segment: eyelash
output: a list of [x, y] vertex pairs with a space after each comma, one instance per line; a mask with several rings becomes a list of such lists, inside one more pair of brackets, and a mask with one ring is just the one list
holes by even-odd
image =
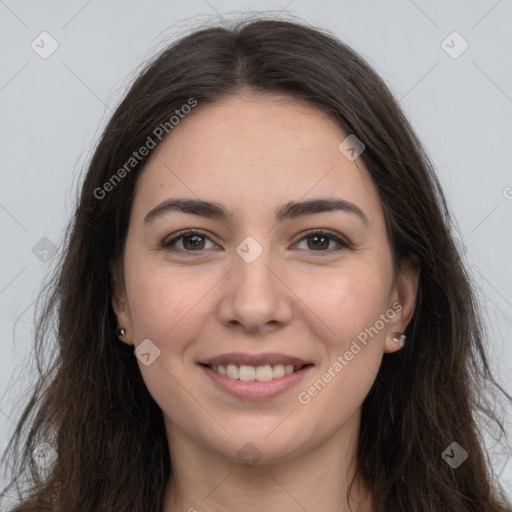
[[[305, 233], [296, 243], [301, 242], [316, 235], [324, 236], [334, 241], [339, 244], [339, 247], [332, 249], [315, 251], [311, 250], [307, 252], [317, 252], [330, 254], [345, 249], [350, 248], [350, 244], [330, 231], [322, 229], [316, 229]], [[163, 241], [161, 247], [172, 252], [187, 253], [200, 253], [205, 251], [205, 249], [195, 251], [182, 249], [178, 249], [173, 245], [181, 239], [198, 235], [207, 239], [211, 240], [207, 235], [199, 231], [190, 229], [177, 233], [172, 239]]]

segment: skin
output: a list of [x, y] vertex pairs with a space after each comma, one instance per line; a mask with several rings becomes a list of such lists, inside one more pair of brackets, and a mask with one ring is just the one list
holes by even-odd
[[[360, 159], [351, 162], [337, 148], [347, 136], [331, 118], [314, 107], [286, 96], [240, 94], [210, 105], [200, 105], [181, 122], [153, 153], [137, 184], [124, 255], [124, 271], [114, 276], [113, 306], [120, 326], [127, 330], [122, 342], [136, 346], [148, 338], [161, 352], [148, 366], [137, 360], [146, 386], [163, 411], [174, 476], [168, 485], [165, 512], [240, 510], [247, 512], [346, 511], [348, 483], [354, 475], [354, 460], [360, 424], [361, 406], [374, 381], [384, 354], [402, 349], [392, 338], [395, 332], [404, 332], [414, 310], [418, 279], [418, 267], [406, 259], [395, 276], [382, 208], [376, 189]], [[235, 398], [215, 386], [197, 363], [205, 358], [229, 352], [261, 353], [276, 352], [294, 355], [315, 364], [305, 380], [278, 396], [258, 401]], [[397, 301], [402, 307], [344, 367], [306, 406], [297, 400], [345, 352], [364, 329], [374, 325]], [[339, 211], [317, 213], [276, 223], [274, 210], [287, 202], [326, 197], [342, 198], [357, 205], [368, 219], [366, 224], [355, 214]], [[171, 196], [219, 202], [235, 214], [227, 221], [173, 211], [144, 224], [145, 214]], [[354, 511], [372, 511], [370, 490], [357, 477], [349, 500]], [[197, 229], [207, 237], [199, 239], [199, 251], [183, 237], [175, 242], [176, 253], [160, 244], [187, 227]], [[339, 244], [328, 237], [318, 250], [306, 231], [323, 228], [350, 242], [350, 247], [335, 251]], [[261, 256], [248, 264], [235, 250], [250, 235], [263, 249]], [[260, 458], [256, 465], [245, 465], [236, 453], [248, 442], [255, 446]]]

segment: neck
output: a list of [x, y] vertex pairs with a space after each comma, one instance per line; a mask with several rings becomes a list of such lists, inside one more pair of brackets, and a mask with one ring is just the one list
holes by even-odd
[[[319, 446], [294, 457], [290, 456], [278, 463], [267, 463], [263, 460], [252, 466], [247, 466], [201, 447], [173, 425], [167, 425], [173, 475], [168, 482], [164, 512], [223, 512], [227, 510], [243, 510], [247, 512], [305, 512], [323, 512], [327, 510], [339, 512], [372, 512], [371, 494], [368, 488], [360, 478], [355, 478], [355, 459], [359, 418], [357, 413], [347, 424]], [[354, 482], [348, 496], [350, 481], [354, 478]], [[350, 431], [356, 435], [346, 435]]]

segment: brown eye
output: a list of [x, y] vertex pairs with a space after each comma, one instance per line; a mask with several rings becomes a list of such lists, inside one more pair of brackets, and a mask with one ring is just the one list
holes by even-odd
[[311, 236], [307, 237], [307, 240], [312, 242], [310, 243], [312, 244], [308, 244], [308, 247], [314, 249], [314, 250], [319, 249], [328, 249], [331, 240], [330, 237], [328, 237], [324, 235], [313, 235], [315, 236]]
[[201, 235], [193, 235], [189, 236], [185, 236], [181, 237], [183, 240], [183, 244], [186, 249], [194, 250], [199, 249], [203, 249], [204, 247], [204, 237]]
[[[210, 238], [202, 232], [190, 229], [176, 234], [171, 238], [163, 241], [161, 247], [173, 252], [188, 253], [200, 253], [207, 249], [206, 245], [209, 240], [212, 244], [213, 248], [219, 247], [212, 242]], [[309, 252], [326, 253], [332, 253], [350, 247], [349, 243], [330, 231], [320, 230], [308, 232], [298, 243], [306, 241], [307, 247], [305, 250]], [[338, 246], [330, 247], [334, 242]]]
[[[210, 240], [208, 236], [198, 231], [188, 230], [187, 231], [179, 233], [171, 239], [164, 240], [161, 244], [162, 248], [177, 252], [202, 252], [205, 248], [206, 240]], [[211, 243], [216, 247], [216, 244]], [[180, 242], [182, 247], [179, 247]]]
[[[308, 250], [316, 252], [334, 252], [349, 247], [348, 243], [329, 231], [319, 230], [306, 234], [299, 242], [306, 240]], [[339, 246], [331, 249], [329, 247], [332, 242], [334, 242]]]

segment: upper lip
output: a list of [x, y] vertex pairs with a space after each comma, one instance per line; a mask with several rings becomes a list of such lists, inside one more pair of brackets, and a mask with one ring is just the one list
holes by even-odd
[[199, 364], [208, 365], [223, 365], [232, 364], [254, 366], [259, 366], [277, 364], [300, 366], [306, 365], [310, 363], [300, 358], [286, 354], [278, 353], [249, 354], [245, 353], [230, 353], [228, 354], [223, 354], [212, 357], [200, 362]]

